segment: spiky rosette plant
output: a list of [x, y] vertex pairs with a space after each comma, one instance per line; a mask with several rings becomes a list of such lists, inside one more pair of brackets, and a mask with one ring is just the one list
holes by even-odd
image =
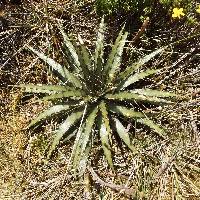
[[67, 36], [60, 25], [59, 28], [63, 38], [64, 47], [68, 62], [68, 66], [63, 66], [58, 63], [44, 54], [30, 47], [27, 47], [50, 67], [49, 69], [61, 82], [57, 85], [20, 85], [27, 92], [44, 94], [42, 101], [52, 101], [52, 106], [40, 114], [29, 124], [29, 128], [37, 125], [47, 119], [56, 116], [62, 117], [62, 121], [59, 127], [54, 133], [55, 137], [50, 146], [48, 153], [48, 159], [62, 140], [67, 140], [75, 136], [75, 140], [71, 156], [71, 162], [74, 169], [81, 168], [86, 163], [92, 143], [93, 136], [98, 131], [104, 153], [110, 167], [113, 168], [111, 152], [112, 134], [117, 134], [130, 149], [134, 151], [134, 148], [128, 133], [122, 122], [126, 119], [132, 119], [139, 123], [146, 125], [162, 138], [165, 138], [165, 131], [156, 124], [147, 116], [126, 102], [133, 102], [166, 103], [170, 102], [165, 99], [174, 96], [172, 93], [148, 89], [127, 89], [131, 85], [159, 71], [155, 69], [149, 69], [142, 71], [139, 69], [146, 63], [164, 50], [164, 48], [157, 50], [146, 56], [130, 66], [126, 67], [124, 71], [120, 71], [122, 55], [127, 36], [127, 32], [121, 30], [114, 44], [110, 53], [105, 61], [104, 44], [104, 32], [105, 26], [103, 18], [97, 36], [95, 54], [92, 56], [84, 45], [80, 36], [78, 37], [79, 43], [79, 48], [75, 48], [68, 36]]

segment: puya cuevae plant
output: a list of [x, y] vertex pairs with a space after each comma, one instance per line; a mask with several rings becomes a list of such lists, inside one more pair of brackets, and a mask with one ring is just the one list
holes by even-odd
[[[93, 56], [84, 45], [80, 36], [78, 37], [79, 43], [79, 48], [74, 45], [64, 31], [60, 24], [59, 29], [63, 38], [64, 47], [67, 58], [68, 66], [63, 66], [58, 63], [44, 54], [28, 46], [29, 50], [36, 54], [39, 58], [48, 64], [50, 70], [60, 81], [58, 85], [19, 85], [25, 92], [32, 93], [38, 93], [43, 94], [42, 101], [51, 101], [52, 105], [46, 110], [41, 113], [29, 124], [28, 128], [36, 126], [47, 119], [57, 116], [62, 117], [62, 121], [58, 129], [54, 131], [54, 138], [49, 148], [47, 157], [50, 158], [52, 154], [61, 141], [75, 137], [75, 139], [70, 162], [73, 169], [84, 170], [92, 144], [92, 138], [94, 138], [94, 134], [98, 133], [104, 153], [110, 167], [114, 169], [111, 153], [112, 134], [118, 134], [124, 143], [134, 152], [134, 147], [127, 131], [122, 121], [126, 119], [134, 120], [139, 123], [143, 124], [148, 127], [162, 138], [166, 137], [165, 131], [151, 120], [144, 112], [140, 112], [128, 103], [143, 102], [162, 104], [171, 102], [166, 99], [175, 96], [173, 93], [149, 89], [137, 89], [133, 87], [133, 84], [159, 71], [156, 69], [148, 69], [141, 71], [140, 68], [157, 55], [164, 51], [164, 47], [151, 53], [138, 61], [127, 67], [121, 72], [120, 68], [123, 50], [128, 33], [121, 30], [112, 48], [110, 53], [105, 61], [104, 42], [104, 36], [105, 26], [103, 18], [97, 35], [96, 48]], [[127, 89], [131, 84], [133, 89]]]

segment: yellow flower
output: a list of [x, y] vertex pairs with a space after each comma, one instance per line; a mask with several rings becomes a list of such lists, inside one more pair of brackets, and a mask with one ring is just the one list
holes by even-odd
[[177, 9], [179, 8], [174, 8], [173, 11], [172, 17], [175, 18], [177, 18], [177, 16], [180, 20], [182, 14], [183, 17], [185, 14], [183, 12], [183, 8]]
[[199, 4], [197, 9], [196, 12], [200, 14], [200, 4]]

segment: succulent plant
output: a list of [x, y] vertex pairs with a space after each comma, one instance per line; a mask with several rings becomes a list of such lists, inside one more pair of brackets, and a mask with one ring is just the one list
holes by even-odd
[[67, 58], [68, 66], [63, 66], [58, 63], [44, 54], [36, 50], [29, 46], [28, 48], [42, 60], [47, 63], [52, 73], [59, 79], [59, 85], [20, 85], [27, 93], [38, 93], [43, 94], [42, 101], [52, 101], [51, 107], [41, 113], [29, 124], [28, 128], [36, 126], [47, 119], [57, 116], [63, 119], [59, 127], [54, 133], [55, 136], [49, 149], [47, 158], [49, 158], [58, 146], [61, 141], [70, 139], [75, 136], [75, 140], [71, 156], [71, 162], [74, 169], [83, 169], [86, 163], [92, 144], [92, 139], [96, 133], [98, 133], [104, 153], [110, 167], [114, 169], [111, 152], [112, 134], [118, 134], [121, 139], [130, 149], [134, 151], [134, 147], [129, 136], [129, 134], [122, 122], [126, 119], [134, 120], [137, 122], [143, 124], [151, 129], [155, 133], [164, 139], [165, 135], [165, 131], [151, 120], [147, 115], [130, 105], [129, 102], [144, 102], [161, 104], [171, 102], [165, 98], [174, 97], [173, 93], [149, 89], [136, 89], [134, 86], [135, 83], [159, 71], [156, 69], [148, 69], [141, 71], [141, 67], [157, 55], [164, 51], [164, 47], [153, 52], [136, 62], [122, 70], [120, 67], [121, 63], [123, 50], [128, 33], [121, 30], [109, 54], [105, 60], [104, 39], [105, 24], [103, 18], [98, 32], [94, 55], [92, 55], [84, 45], [83, 40], [78, 35], [79, 47], [74, 46], [60, 24], [59, 29], [63, 38], [64, 47]]

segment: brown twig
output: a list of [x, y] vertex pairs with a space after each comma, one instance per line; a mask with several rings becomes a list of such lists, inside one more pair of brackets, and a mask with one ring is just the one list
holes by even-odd
[[132, 43], [136, 44], [141, 36], [142, 36], [146, 29], [149, 23], [149, 17], [147, 17], [144, 21], [141, 27], [136, 34], [132, 40]]
[[118, 185], [111, 183], [107, 183], [100, 179], [98, 175], [95, 172], [92, 167], [88, 167], [88, 169], [92, 176], [93, 180], [95, 180], [95, 181], [103, 186], [109, 187], [110, 188], [121, 193], [124, 193], [128, 195], [133, 195], [135, 194], [135, 190], [128, 187], [124, 185]]

